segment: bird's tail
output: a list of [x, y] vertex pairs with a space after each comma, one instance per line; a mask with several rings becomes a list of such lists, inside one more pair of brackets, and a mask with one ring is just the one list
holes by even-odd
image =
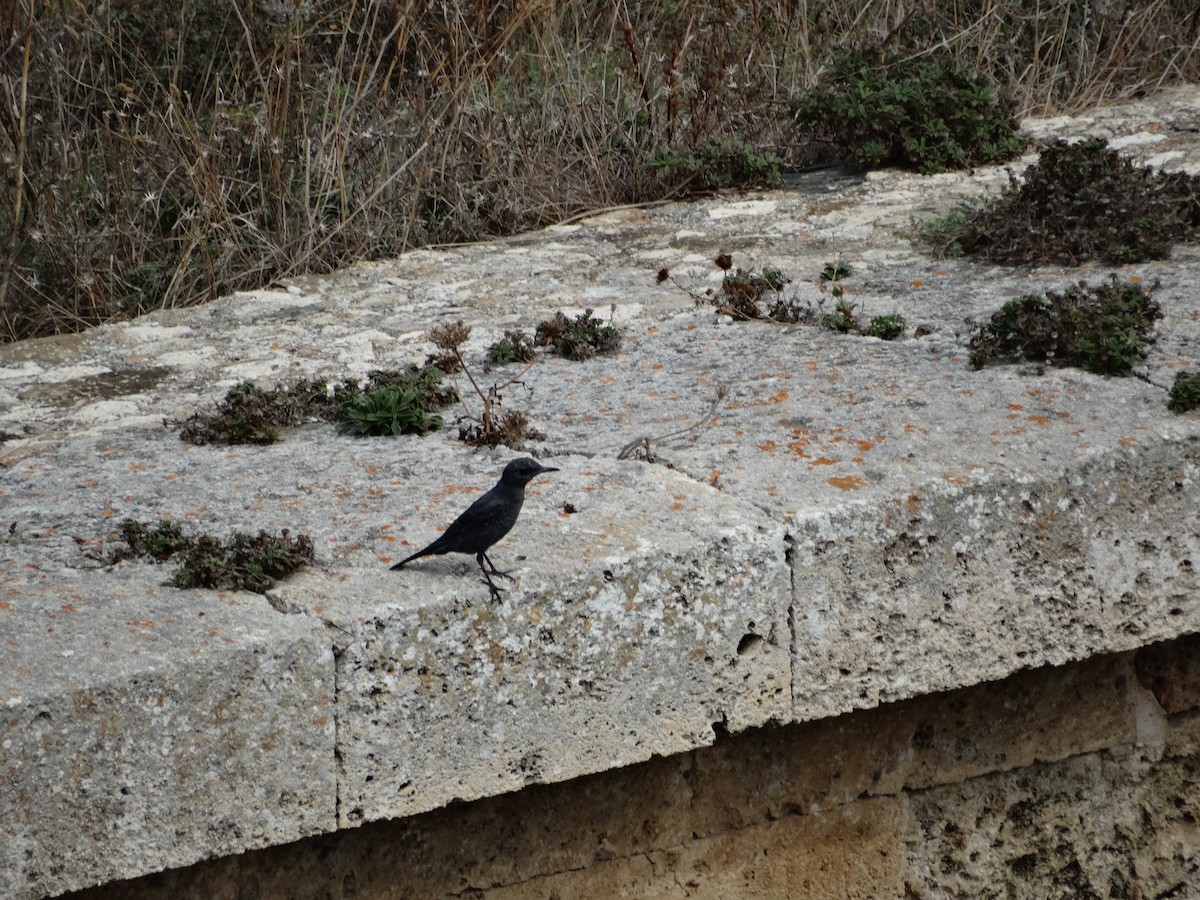
[[425, 554], [423, 550], [410, 556], [390, 567], [392, 571], [401, 569], [408, 563], [417, 558]]

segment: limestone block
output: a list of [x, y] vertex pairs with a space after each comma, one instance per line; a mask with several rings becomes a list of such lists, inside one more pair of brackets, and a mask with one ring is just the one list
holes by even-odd
[[[474, 799], [534, 784], [561, 780], [711, 744], [718, 732], [734, 732], [788, 715], [790, 704], [788, 610], [791, 590], [782, 527], [743, 502], [664, 468], [617, 462], [588, 468], [567, 458], [554, 460], [564, 471], [545, 487], [541, 503], [562, 483], [592, 499], [588, 510], [523, 531], [521, 574], [501, 604], [489, 602], [469, 559], [438, 558], [402, 571], [300, 575], [275, 593], [288, 608], [325, 608], [330, 621], [349, 637], [338, 658], [338, 742], [341, 776], [339, 819], [343, 825], [424, 811], [458, 799]], [[496, 560], [511, 559], [515, 548], [508, 540]]]
[[960, 490], [919, 490], [898, 499], [881, 516], [869, 507], [812, 519], [798, 530], [795, 550], [797, 595], [794, 695], [799, 718], [818, 718], [895, 699], [1001, 678], [1018, 669], [1081, 659], [1096, 653], [1124, 651], [1200, 628], [1200, 583], [1193, 561], [1200, 557], [1200, 508], [1194, 497], [1200, 450], [1195, 440], [1140, 445], [1135, 452], [1100, 453], [1051, 477], [1016, 480], [997, 478]]
[[1106, 748], [1133, 744], [1138, 734], [1130, 694], [1133, 684], [1131, 654], [1093, 658], [1073, 665], [1020, 672], [1004, 680], [920, 697], [822, 721], [759, 729], [736, 742], [720, 742], [696, 756], [692, 776], [692, 827], [700, 836], [794, 813], [808, 814], [853, 802], [857, 798], [960, 782], [987, 773], [1009, 770]]
[[1196, 756], [1151, 762], [1133, 751], [1091, 754], [913, 794], [910, 798], [911, 821], [907, 829], [906, 885], [913, 895], [952, 898], [1193, 896], [1200, 888], [1200, 798]]
[[322, 626], [305, 617], [280, 617], [258, 596], [179, 591], [161, 586], [161, 570], [141, 564], [106, 573], [10, 564], [0, 559], [6, 593], [0, 608], [0, 708], [0, 897], [32, 898], [287, 841], [334, 827], [334, 812], [332, 652]]
[[869, 800], [816, 816], [789, 816], [773, 822], [686, 843], [680, 846], [613, 860], [582, 870], [564, 872], [481, 893], [486, 900], [522, 900], [551, 897], [563, 900], [604, 897], [709, 900], [736, 898], [772, 900], [860, 900], [902, 896], [903, 886], [901, 830], [905, 803], [899, 798]]

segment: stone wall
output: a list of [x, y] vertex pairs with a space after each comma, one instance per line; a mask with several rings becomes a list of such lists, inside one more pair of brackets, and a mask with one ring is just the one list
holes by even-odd
[[74, 894], [78, 900], [182, 900], [186, 898], [412, 898], [466, 896], [500, 900], [585, 897], [701, 898], [1186, 897], [1200, 894], [1200, 636], [1193, 635], [1130, 652], [1016, 674], [1002, 681], [922, 697], [818, 722], [758, 728], [718, 739], [714, 746], [611, 771], [327, 835]]
[[[102, 895], [223, 897], [632, 896], [1043, 896], [1185, 896], [1194, 883], [1194, 634], [1200, 633], [1200, 416], [1167, 411], [1167, 388], [1178, 371], [1196, 369], [1200, 334], [1200, 246], [1180, 245], [1169, 260], [1119, 267], [1004, 268], [929, 257], [906, 238], [911, 223], [1009, 183], [1005, 166], [934, 176], [894, 171], [798, 177], [781, 190], [610, 212], [502, 241], [433, 249], [68, 336], [0, 348], [0, 853], [0, 899], [34, 900], [108, 883]], [[541, 433], [515, 448], [466, 448], [449, 427], [420, 437], [363, 440], [311, 422], [260, 448], [181, 442], [178, 425], [238, 385], [355, 378], [425, 359], [430, 324], [471, 323], [466, 354], [482, 376], [487, 345], [507, 330], [592, 307], [624, 331], [621, 351], [582, 361], [544, 356], [507, 398]], [[1154, 285], [1162, 316], [1136, 378], [1105, 378], [1068, 368], [967, 364], [970, 332], [1010, 298], [1112, 276]], [[171, 586], [168, 568], [110, 556], [124, 519], [182, 522], [189, 534], [304, 533], [315, 546], [314, 564], [263, 595]], [[789, 302], [828, 309], [822, 270], [836, 259], [854, 269], [844, 288], [865, 315], [899, 313], [909, 326], [896, 342], [729, 316], [704, 300], [722, 289], [721, 251], [743, 266], [785, 272]], [[490, 602], [469, 558], [438, 557], [394, 573], [389, 566], [433, 538], [519, 454], [554, 461], [494, 558], [514, 575], [502, 603]], [[1200, 86], [1184, 86], [1139, 103], [1024, 125], [1033, 138], [1104, 136], [1151, 165], [1200, 173]]]

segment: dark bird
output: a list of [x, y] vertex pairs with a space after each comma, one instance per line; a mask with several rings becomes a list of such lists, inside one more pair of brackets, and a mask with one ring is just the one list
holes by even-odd
[[431, 555], [440, 555], [452, 552], [474, 554], [495, 602], [500, 600], [500, 590], [492, 580], [491, 575], [509, 578], [513, 576], [497, 569], [485, 552], [508, 533], [516, 522], [524, 501], [525, 486], [539, 474], [560, 470], [542, 465], [532, 458], [524, 457], [512, 461], [507, 464], [498, 483], [475, 501], [431, 544], [391, 567], [395, 571], [418, 558]]

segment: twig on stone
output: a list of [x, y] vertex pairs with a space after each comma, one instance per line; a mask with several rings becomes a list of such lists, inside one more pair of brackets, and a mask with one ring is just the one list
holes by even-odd
[[682, 429], [656, 436], [641, 436], [627, 443], [619, 452], [617, 458], [622, 460], [634, 457], [640, 450], [643, 454], [642, 458], [649, 462], [655, 462], [656, 458], [653, 451], [653, 444], [680, 437], [697, 431], [707, 426], [715, 418], [718, 408], [727, 395], [729, 386], [724, 384], [718, 386], [708, 411], [702, 419]]

